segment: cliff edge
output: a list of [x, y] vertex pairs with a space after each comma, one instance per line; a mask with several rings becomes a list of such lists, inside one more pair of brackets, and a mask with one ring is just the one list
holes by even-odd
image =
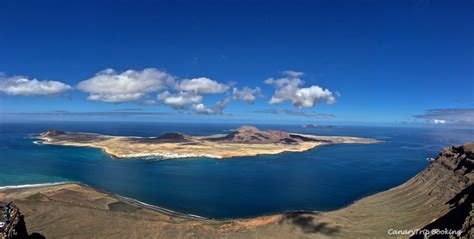
[[[422, 182], [438, 179], [440, 181], [429, 193], [430, 196], [437, 198], [442, 202], [444, 201], [449, 208], [447, 212], [421, 229], [427, 231], [439, 230], [442, 231], [463, 231], [459, 237], [464, 238], [474, 238], [474, 174], [472, 171], [474, 167], [474, 144], [467, 144], [462, 146], [446, 148], [428, 168], [414, 179]], [[435, 235], [432, 233], [427, 237], [432, 238], [441, 238], [445, 235]], [[423, 238], [423, 235], [415, 235], [411, 238]]]

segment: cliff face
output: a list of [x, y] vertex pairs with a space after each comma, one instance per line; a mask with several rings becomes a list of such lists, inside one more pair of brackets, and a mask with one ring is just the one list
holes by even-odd
[[[318, 214], [302, 215], [309, 218], [314, 225], [324, 224], [329, 228], [338, 229], [338, 232], [331, 236], [343, 238], [410, 238], [425, 238], [419, 231], [430, 230], [441, 230], [462, 231], [461, 235], [452, 235], [456, 238], [472, 238], [473, 230], [473, 188], [474, 182], [473, 161], [474, 143], [448, 148], [442, 151], [434, 161], [424, 170], [400, 186], [391, 189], [362, 199], [340, 210]], [[427, 235], [427, 237], [438, 238], [436, 237], [446, 238], [447, 235]], [[412, 233], [418, 230], [418, 234]]]
[[[462, 146], [445, 149], [427, 169], [415, 179], [423, 181], [432, 178], [439, 179], [446, 183], [433, 187], [432, 195], [442, 200], [449, 198], [445, 203], [450, 209], [443, 215], [424, 227], [423, 230], [449, 230], [462, 231], [461, 238], [474, 238], [474, 212], [473, 208], [474, 204], [474, 174], [472, 171], [474, 167], [474, 144], [467, 144]], [[445, 235], [430, 235], [429, 238], [441, 238]], [[416, 235], [411, 238], [424, 238], [420, 235]]]
[[413, 183], [427, 183], [426, 186], [432, 186], [428, 194], [436, 199], [447, 201], [452, 199], [458, 194], [474, 183], [474, 174], [472, 171], [474, 164], [473, 154], [474, 148], [474, 144], [468, 144], [455, 147], [450, 147], [442, 151], [429, 167], [413, 178], [408, 182], [413, 181]]
[[16, 206], [12, 204], [9, 204], [8, 215], [9, 220], [6, 220], [5, 207], [2, 206], [1, 215], [3, 225], [0, 230], [0, 239], [40, 239], [45, 237], [38, 233], [33, 233], [30, 235], [28, 235], [27, 227], [26, 226], [24, 216]]

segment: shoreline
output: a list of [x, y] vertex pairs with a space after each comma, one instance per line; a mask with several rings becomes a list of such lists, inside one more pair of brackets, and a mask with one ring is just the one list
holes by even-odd
[[[144, 208], [171, 216], [177, 217], [185, 219], [190, 219], [204, 221], [209, 221], [222, 222], [240, 220], [251, 220], [256, 218], [272, 216], [284, 214], [289, 213], [321, 213], [333, 211], [338, 209], [331, 210], [327, 211], [305, 210], [294, 210], [278, 212], [247, 217], [231, 218], [210, 218], [194, 214], [175, 211], [167, 208], [143, 202], [137, 199], [121, 195], [108, 190], [95, 187], [89, 185], [81, 182], [75, 181], [66, 181], [62, 182], [45, 183], [31, 184], [9, 185], [4, 186], [0, 186], [0, 193], [7, 190], [26, 189], [36, 189], [52, 187], [57, 186], [74, 185], [78, 185], [82, 187], [86, 187], [105, 194], [117, 199], [122, 202], [132, 205]], [[344, 208], [359, 200], [359, 199], [341, 208]], [[362, 199], [366, 197], [360, 198]]]
[[[32, 189], [45, 188], [55, 186], [74, 185], [78, 185], [84, 187], [90, 188], [96, 191], [104, 193], [121, 201], [125, 203], [149, 209], [158, 212], [173, 216], [177, 216], [183, 218], [189, 219], [206, 220], [212, 220], [216, 221], [221, 219], [214, 219], [192, 214], [183, 213], [155, 205], [146, 203], [133, 198], [128, 197], [112, 192], [108, 190], [95, 187], [89, 185], [81, 182], [73, 181], [65, 181], [59, 182], [30, 184], [8, 185], [4, 186], [0, 186], [0, 193], [7, 190], [26, 189]], [[235, 220], [233, 219], [223, 219], [226, 220]]]
[[297, 209], [258, 215], [246, 217], [230, 218], [210, 218], [194, 214], [175, 211], [164, 207], [143, 202], [137, 199], [136, 199], [118, 194], [106, 189], [99, 188], [77, 181], [69, 181], [48, 183], [28, 184], [14, 185], [0, 186], [0, 192], [7, 190], [24, 189], [45, 188], [54, 186], [69, 185], [77, 185], [89, 188], [108, 195], [119, 200], [120, 201], [132, 205], [145, 208], [150, 210], [168, 215], [185, 219], [189, 219], [205, 221], [223, 222], [241, 220], [250, 220], [263, 217], [268, 217], [285, 214], [298, 213], [307, 213], [311, 214], [320, 213], [328, 213], [348, 208], [358, 202], [383, 192], [394, 190], [409, 181], [410, 179], [398, 185], [358, 198], [344, 206], [329, 210], [322, 211], [316, 210]]
[[116, 159], [132, 159], [152, 157], [157, 157], [163, 159], [198, 158], [224, 159], [238, 157], [252, 157], [262, 155], [275, 155], [283, 153], [304, 152], [323, 145], [346, 144], [367, 144], [384, 142], [380, 140], [346, 136], [323, 136], [303, 134], [280, 131], [262, 131], [250, 126], [243, 126], [237, 130], [227, 135], [192, 136], [179, 133], [166, 133], [156, 137], [116, 136], [82, 132], [69, 132], [57, 130], [50, 130], [34, 137], [34, 144], [84, 147], [91, 147], [100, 149], [110, 156]]
[[[472, 235], [471, 207], [467, 207], [472, 201], [467, 201], [474, 187], [472, 166], [474, 149], [474, 143], [447, 148], [426, 168], [402, 184], [358, 199], [344, 207], [327, 211], [315, 211], [295, 210], [246, 218], [210, 219], [191, 214], [183, 214], [99, 189], [77, 182], [63, 182], [40, 184], [11, 185], [0, 187], [0, 194], [5, 200], [14, 202], [24, 215], [29, 231], [39, 232], [49, 238], [68, 237], [90, 238], [91, 236], [106, 238], [142, 238], [152, 235], [164, 238], [259, 238], [263, 235], [270, 238], [305, 238], [309, 237], [322, 238], [332, 237], [339, 238], [386, 238], [390, 229], [406, 229], [461, 228], [464, 235]], [[464, 215], [459, 222], [445, 221], [452, 214]]]
[[[55, 186], [60, 185], [77, 183], [78, 182], [70, 181], [63, 181], [61, 182], [43, 183], [32, 184], [28, 184], [10, 185], [0, 186], [0, 191], [3, 190], [13, 189], [32, 188], [37, 188], [51, 186]], [[80, 184], [79, 182], [78, 184]]]
[[[226, 222], [230, 221], [249, 220], [264, 217], [268, 217], [285, 214], [298, 213], [308, 213], [312, 214], [317, 213], [325, 213], [347, 208], [358, 201], [381, 192], [368, 195], [353, 201], [350, 203], [342, 207], [330, 210], [324, 211], [313, 210], [297, 209], [252, 216], [246, 217], [230, 218], [211, 218], [189, 213], [180, 212], [163, 207], [143, 202], [137, 199], [121, 195], [105, 189], [97, 188], [81, 182], [75, 181], [65, 181], [63, 182], [44, 183], [0, 186], [0, 193], [7, 190], [24, 189], [35, 189], [46, 188], [55, 186], [78, 185], [82, 187], [86, 187], [105, 194], [117, 199], [122, 202], [132, 205], [144, 208], [171, 216], [188, 219], [203, 221]], [[401, 185], [393, 187], [395, 188]], [[392, 188], [386, 189], [391, 190]]]

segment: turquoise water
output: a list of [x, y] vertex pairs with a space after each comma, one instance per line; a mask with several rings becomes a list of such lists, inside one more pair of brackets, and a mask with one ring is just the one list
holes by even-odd
[[258, 127], [265, 129], [280, 129], [296, 132], [326, 135], [341, 135], [367, 137], [386, 141], [376, 144], [353, 144], [324, 146], [302, 153], [288, 153], [269, 156], [247, 157], [218, 160], [204, 158], [172, 160], [149, 159], [145, 160], [114, 160], [97, 149], [91, 148], [37, 145], [30, 136], [52, 128], [73, 131], [83, 131], [117, 135], [153, 136], [166, 132], [175, 131], [198, 135], [223, 133], [238, 126], [228, 124], [214, 125], [139, 123], [102, 123], [55, 122], [51, 123], [2, 123], [0, 129], [0, 186], [71, 181], [77, 181], [151, 204], [183, 213], [193, 214], [211, 218], [233, 218], [248, 217], [294, 210], [331, 210], [345, 206], [362, 197], [399, 185], [420, 171], [428, 165], [426, 157], [435, 157], [444, 146], [474, 141], [474, 130], [435, 128], [353, 127], [345, 126], [322, 129], [305, 129], [300, 126], [281, 126], [263, 125]]

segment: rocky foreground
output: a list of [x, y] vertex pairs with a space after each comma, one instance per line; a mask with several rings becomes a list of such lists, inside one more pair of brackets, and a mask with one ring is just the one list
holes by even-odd
[[[250, 219], [221, 221], [191, 218], [154, 209], [120, 197], [79, 184], [69, 184], [30, 188], [5, 189], [0, 191], [1, 196], [6, 200], [13, 200], [23, 213], [29, 231], [51, 238], [270, 238], [423, 238], [422, 232], [452, 232], [452, 238], [473, 238], [474, 232], [473, 188], [474, 178], [474, 143], [447, 148], [424, 170], [405, 183], [395, 188], [362, 199], [343, 209], [324, 213], [312, 212], [287, 213]], [[431, 238], [446, 238], [446, 234], [425, 234]]]
[[53, 130], [40, 134], [39, 138], [43, 140], [42, 144], [48, 144], [74, 146], [96, 147], [117, 158], [149, 157], [178, 158], [206, 157], [211, 158], [225, 158], [243, 156], [253, 156], [267, 154], [277, 154], [285, 152], [302, 152], [316, 147], [322, 145], [344, 143], [373, 143], [380, 142], [376, 140], [353, 137], [321, 136], [297, 134], [274, 130], [263, 131], [251, 126], [244, 126], [226, 135], [196, 136], [187, 135], [179, 133], [168, 133], [155, 137], [136, 137], [112, 136], [92, 133], [74, 132], [69, 132]]

